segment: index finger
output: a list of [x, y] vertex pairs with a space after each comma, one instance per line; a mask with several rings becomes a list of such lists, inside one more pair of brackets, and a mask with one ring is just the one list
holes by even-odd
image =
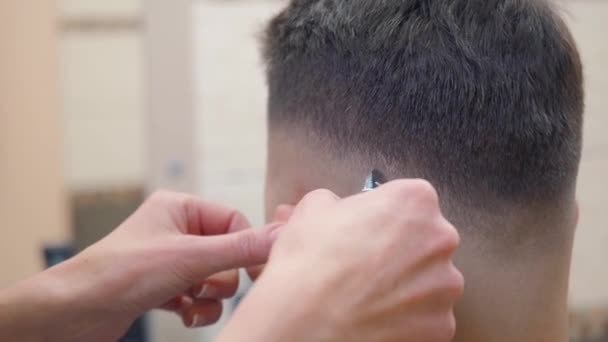
[[250, 227], [249, 222], [242, 213], [235, 209], [215, 202], [209, 201], [193, 196], [186, 196], [183, 200], [183, 211], [185, 216], [187, 232], [188, 234], [208, 236], [233, 233]]

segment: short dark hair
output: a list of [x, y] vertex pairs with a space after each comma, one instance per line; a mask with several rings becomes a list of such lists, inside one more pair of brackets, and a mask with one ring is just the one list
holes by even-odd
[[584, 104], [582, 65], [573, 39], [562, 19], [546, 0], [293, 0], [269, 24], [264, 37], [264, 51], [269, 89], [269, 126], [294, 127], [311, 132], [342, 153], [378, 155], [396, 165], [415, 168], [417, 176], [428, 179], [439, 189], [469, 197], [481, 194], [511, 201], [549, 200], [573, 191], [580, 161]]

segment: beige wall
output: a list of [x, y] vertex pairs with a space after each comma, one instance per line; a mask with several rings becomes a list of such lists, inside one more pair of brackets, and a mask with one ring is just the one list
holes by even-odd
[[197, 143], [202, 156], [200, 160], [201, 190], [206, 197], [232, 204], [245, 212], [255, 225], [263, 222], [263, 190], [266, 144], [266, 100], [267, 94], [257, 38], [261, 32], [267, 19], [281, 8], [283, 2], [273, 1], [238, 1], [232, 2], [204, 1], [194, 5], [195, 39], [195, 72], [197, 79], [198, 126]]
[[62, 16], [76, 17], [85, 15], [102, 16], [129, 16], [140, 15], [142, 8], [142, 0], [105, 0], [101, 1], [97, 0], [59, 0], [59, 9]]
[[192, 38], [193, 33], [192, 16], [192, 0], [146, 0], [145, 5], [145, 29], [144, 40], [145, 51], [146, 137], [147, 141], [146, 158], [146, 187], [151, 191], [161, 188], [186, 192], [196, 192], [199, 182], [195, 161], [202, 155], [195, 149], [194, 136], [197, 132], [195, 125], [196, 118], [194, 106], [194, 88]]
[[143, 94], [142, 90], [143, 80], [142, 59], [143, 55], [140, 36], [137, 31], [109, 31], [91, 32], [67, 31], [61, 35], [60, 42], [61, 64], [60, 63], [61, 91], [63, 110], [63, 126], [65, 131], [66, 175], [70, 189], [77, 190], [94, 188], [117, 187], [127, 185], [142, 185], [144, 176], [144, 143]]
[[69, 189], [77, 191], [82, 190], [114, 188], [124, 186], [143, 185], [145, 174], [144, 80], [141, 16], [141, 2], [137, 0], [58, 0], [60, 35], [59, 39], [61, 93], [63, 125], [65, 133], [65, 170]]
[[43, 243], [66, 238], [68, 225], [62, 163], [62, 148], [57, 89], [57, 38], [55, 34], [55, 12], [54, 1], [48, 0], [31, 1], [13, 0], [2, 0], [0, 4], [0, 199], [0, 253], [0, 286], [4, 286], [41, 269], [42, 263], [40, 248]]

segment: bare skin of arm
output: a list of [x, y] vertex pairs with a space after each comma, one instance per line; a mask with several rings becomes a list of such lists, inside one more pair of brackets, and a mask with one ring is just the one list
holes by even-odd
[[[189, 327], [214, 323], [221, 312], [218, 299], [231, 294], [224, 285], [232, 283], [231, 278], [217, 273], [268, 262], [266, 270], [225, 328], [218, 341], [320, 341], [450, 341], [454, 334], [453, 306], [463, 289], [463, 278], [450, 261], [459, 241], [457, 232], [441, 215], [434, 190], [428, 183], [413, 180], [392, 182], [372, 192], [341, 200], [328, 191], [316, 191], [306, 196], [283, 226], [272, 225], [254, 230], [246, 229], [246, 221], [236, 211], [186, 195], [167, 193], [156, 194], [111, 235], [72, 259], [0, 293], [0, 341], [102, 341], [117, 340], [138, 316], [150, 309], [162, 307], [176, 311]], [[175, 303], [175, 296], [191, 298], [188, 303]]]

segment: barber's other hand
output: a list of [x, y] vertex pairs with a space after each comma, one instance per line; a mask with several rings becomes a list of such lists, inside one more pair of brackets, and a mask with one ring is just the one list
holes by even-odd
[[264, 272], [233, 318], [220, 341], [238, 341], [230, 332], [239, 331], [239, 325], [245, 323], [251, 340], [336, 342], [343, 341], [450, 341], [455, 331], [453, 305], [463, 292], [463, 277], [452, 263], [452, 256], [459, 243], [458, 231], [441, 215], [436, 192], [429, 183], [419, 180], [399, 180], [387, 184], [374, 191], [343, 199], [326, 190], [313, 191], [301, 201], [283, 229]]
[[222, 315], [221, 299], [233, 296], [238, 285], [237, 268], [261, 264], [266, 261], [272, 244], [276, 237], [276, 225], [250, 230], [248, 221], [237, 211], [187, 195], [167, 192], [160, 192], [153, 195], [126, 221], [111, 234], [71, 260], [50, 271], [57, 274], [58, 282], [63, 285], [66, 298], [78, 299], [77, 305], [82, 307], [81, 312], [94, 312], [100, 314], [76, 334], [84, 339], [109, 341], [117, 339], [139, 315], [150, 309], [159, 307], [177, 312], [187, 326], [200, 326], [214, 323]]

